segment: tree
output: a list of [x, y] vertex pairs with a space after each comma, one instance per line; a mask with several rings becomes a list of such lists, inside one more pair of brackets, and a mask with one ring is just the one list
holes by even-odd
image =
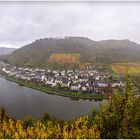
[[0, 108], [0, 121], [2, 121], [6, 119], [7, 118], [5, 108]]
[[52, 119], [51, 118], [49, 114], [47, 113], [46, 113], [42, 116], [41, 120], [43, 123], [47, 123], [45, 122]]
[[29, 127], [33, 126], [35, 120], [31, 117], [30, 116], [26, 116], [23, 121], [23, 127], [26, 129]]

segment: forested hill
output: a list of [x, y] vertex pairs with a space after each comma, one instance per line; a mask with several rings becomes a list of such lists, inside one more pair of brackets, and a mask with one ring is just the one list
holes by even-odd
[[82, 37], [69, 37], [61, 39], [52, 38], [40, 39], [16, 50], [10, 54], [3, 57], [3, 59], [11, 63], [23, 66], [30, 66], [30, 65], [34, 66], [41, 65], [39, 66], [44, 66], [49, 63], [50, 56], [53, 54], [68, 54], [66, 53], [73, 54], [80, 54], [80, 61], [83, 62], [97, 62], [108, 63], [132, 61], [140, 61], [140, 45], [136, 43], [129, 40], [112, 40], [94, 41], [90, 39]]

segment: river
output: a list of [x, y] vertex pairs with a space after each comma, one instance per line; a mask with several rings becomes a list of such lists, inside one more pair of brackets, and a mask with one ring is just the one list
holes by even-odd
[[8, 81], [0, 77], [0, 106], [5, 108], [9, 115], [13, 117], [18, 119], [22, 119], [26, 116], [31, 116], [37, 119], [38, 119], [46, 112], [52, 117], [56, 118], [60, 120], [69, 120], [75, 117], [77, 117], [81, 115], [84, 115], [89, 113], [94, 109], [98, 110], [100, 105], [100, 101], [90, 100], [85, 100], [81, 99], [77, 100], [72, 100], [71, 98], [58, 96], [57, 95], [53, 95], [42, 92], [32, 89], [26, 87], [20, 86], [17, 84], [10, 81]]

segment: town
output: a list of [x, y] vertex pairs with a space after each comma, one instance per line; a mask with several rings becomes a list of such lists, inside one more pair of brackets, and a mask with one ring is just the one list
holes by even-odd
[[124, 76], [122, 75], [115, 75], [108, 73], [110, 72], [105, 72], [102, 70], [102, 66], [98, 66], [94, 65], [90, 66], [86, 66], [86, 68], [81, 70], [75, 69], [77, 70], [66, 70], [62, 71], [58, 70], [41, 69], [37, 68], [35, 69], [31, 68], [27, 68], [12, 66], [10, 64], [6, 64], [2, 62], [0, 64], [0, 74], [4, 76], [4, 75], [10, 77], [32, 83], [36, 83], [45, 87], [59, 88], [60, 89], [65, 91], [78, 92], [82, 93], [101, 94], [112, 94], [116, 88], [119, 92], [122, 92], [125, 86]]

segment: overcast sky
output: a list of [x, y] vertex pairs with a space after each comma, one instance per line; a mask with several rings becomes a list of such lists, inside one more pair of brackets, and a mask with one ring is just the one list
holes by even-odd
[[112, 2], [69, 2], [26, 2], [18, 3], [13, 2], [9, 3], [4, 2], [0, 2], [0, 47], [17, 47], [17, 48], [32, 42], [37, 39], [42, 38], [53, 37], [76, 36], [82, 36], [87, 37], [94, 40], [117, 39], [129, 39], [136, 42], [140, 43], [140, 2], [135, 3], [129, 2], [131, 3], [123, 2], [125, 3], [117, 2], [118, 3]]

